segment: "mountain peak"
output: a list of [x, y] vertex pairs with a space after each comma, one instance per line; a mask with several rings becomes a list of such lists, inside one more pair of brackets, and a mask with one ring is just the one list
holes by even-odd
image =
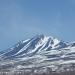
[[43, 34], [38, 34], [33, 37], [34, 38], [42, 38], [42, 39], [46, 36]]
[[9, 52], [4, 53], [4, 56], [10, 56], [8, 57], [13, 56], [18, 55], [16, 56], [21, 55], [27, 55], [25, 54], [33, 55], [41, 51], [50, 51], [52, 49], [59, 49], [63, 48], [67, 46], [65, 42], [61, 41], [54, 37], [50, 36], [46, 36], [42, 34], [38, 34], [40, 35], [37, 35], [32, 38], [27, 40], [21, 41], [21, 44], [20, 42], [15, 45], [11, 50], [11, 48], [7, 51]]
[[43, 34], [39, 34], [33, 37], [34, 38], [38, 38], [42, 39], [46, 38], [54, 40], [55, 39], [57, 39], [58, 41], [58, 39], [52, 36], [47, 36]]
[[[65, 62], [67, 64], [73, 63], [74, 62], [75, 64], [75, 42], [73, 43], [67, 44], [67, 43], [56, 38], [51, 36], [46, 36], [42, 34], [38, 34], [40, 35], [37, 35], [32, 38], [22, 41], [19, 42], [11, 48], [8, 49], [8, 52], [7, 50], [3, 52], [0, 53], [0, 60], [2, 61], [6, 59], [7, 61], [7, 63], [8, 65], [8, 62], [10, 62], [9, 64], [12, 65], [12, 64], [10, 64], [11, 63], [11, 60], [14, 60], [13, 63], [18, 65], [15, 66], [14, 64], [15, 71], [17, 68], [17, 70], [26, 68], [30, 68], [32, 69], [34, 65], [34, 69], [36, 66], [37, 68], [41, 66], [41, 67], [43, 71], [43, 67], [42, 67], [43, 65], [46, 69], [48, 66], [54, 71], [54, 70], [56, 71], [61, 69], [59, 65], [61, 65], [61, 61], [64, 66]], [[4, 64], [2, 63], [4, 62], [0, 63], [1, 66]], [[11, 68], [10, 66], [10, 69], [12, 72]], [[4, 63], [6, 66], [5, 62], [6, 63], [5, 61]], [[7, 59], [9, 59], [9, 61], [8, 61]], [[53, 65], [54, 67], [54, 68], [52, 67]], [[15, 61], [17, 60], [18, 62]], [[57, 65], [59, 66], [56, 66]], [[55, 70], [56, 69], [58, 70]]]

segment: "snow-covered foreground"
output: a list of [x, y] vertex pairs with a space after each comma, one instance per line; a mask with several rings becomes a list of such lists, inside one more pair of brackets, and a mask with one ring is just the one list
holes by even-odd
[[42, 35], [38, 35], [30, 39], [18, 42], [17, 44], [12, 47], [8, 49], [3, 52], [0, 53], [0, 74], [1, 72], [5, 72], [9, 73], [9, 75], [19, 72], [19, 73], [22, 72], [20, 73], [24, 72], [22, 73], [28, 73], [43, 74], [43, 73], [50, 74], [51, 72], [55, 73], [55, 72], [57, 73], [71, 71], [75, 71], [75, 44], [74, 42], [70, 43], [67, 43], [63, 41], [59, 40], [56, 38], [49, 36], [49, 37]]

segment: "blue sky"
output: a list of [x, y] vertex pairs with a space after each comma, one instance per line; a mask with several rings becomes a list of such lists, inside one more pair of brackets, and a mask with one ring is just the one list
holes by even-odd
[[0, 50], [3, 50], [10, 47], [16, 43], [20, 40], [29, 38], [37, 34], [43, 34], [53, 36], [61, 39], [67, 41], [75, 41], [75, 0], [0, 0]]

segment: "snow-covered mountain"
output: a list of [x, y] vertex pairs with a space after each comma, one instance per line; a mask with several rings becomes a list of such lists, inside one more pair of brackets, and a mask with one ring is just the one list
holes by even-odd
[[75, 67], [73, 68], [70, 67], [75, 65], [75, 42], [69, 43], [67, 43], [61, 40], [59, 40], [56, 38], [51, 36], [37, 35], [33, 37], [33, 38], [21, 41], [17, 43], [17, 44], [3, 52], [0, 53], [0, 68], [1, 66], [0, 70], [2, 71], [5, 70], [9, 70], [9, 72], [13, 71], [14, 73], [15, 69], [17, 71], [23, 70], [26, 71], [30, 71], [35, 68], [34, 72], [45, 72], [49, 70], [47, 69], [52, 69], [50, 70], [58, 72], [60, 71], [64, 71], [65, 67], [67, 71], [68, 70], [72, 70], [70, 69], [74, 70]]
[[19, 42], [14, 46], [10, 48], [1, 55], [1, 56], [10, 57], [14, 57], [12, 56], [16, 57], [23, 56], [29, 56], [27, 55], [32, 56], [38, 53], [46, 51], [50, 51], [51, 50], [64, 48], [68, 46], [66, 42], [61, 41], [56, 38], [49, 36], [51, 37], [49, 37], [42, 35], [36, 35], [36, 36], [30, 39], [29, 39], [22, 41]]

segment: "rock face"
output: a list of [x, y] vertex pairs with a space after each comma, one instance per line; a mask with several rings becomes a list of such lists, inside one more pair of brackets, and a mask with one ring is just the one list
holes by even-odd
[[56, 73], [60, 72], [71, 71], [75, 71], [75, 45], [74, 41], [73, 43], [67, 43], [63, 41], [59, 40], [56, 38], [51, 36], [37, 35], [33, 37], [33, 38], [21, 41], [17, 43], [17, 44], [3, 52], [0, 52], [0, 72], [9, 72], [9, 73], [17, 71], [18, 72], [22, 71], [20, 72], [30, 73], [35, 73], [39, 74], [48, 73], [48, 74], [52, 72], [58, 72]]

